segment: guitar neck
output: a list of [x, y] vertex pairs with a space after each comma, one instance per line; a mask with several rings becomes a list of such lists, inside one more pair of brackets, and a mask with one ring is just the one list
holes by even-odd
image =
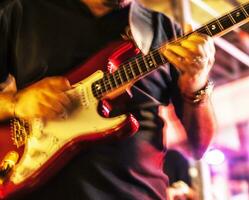
[[[111, 74], [106, 73], [102, 79], [100, 79], [92, 84], [92, 91], [94, 95], [97, 99], [101, 99], [110, 93], [126, 85], [133, 83], [148, 74], [152, 71], [156, 69], [163, 64], [169, 63], [168, 61], [162, 54], [161, 52], [166, 46], [168, 43], [163, 45], [159, 48], [151, 51], [146, 55], [140, 54], [119, 66], [118, 70]], [[228, 32], [235, 28], [244, 24], [249, 21], [249, 1], [248, 3], [242, 4], [230, 12], [220, 17], [215, 19], [194, 31], [183, 36], [172, 42], [178, 41], [194, 33], [199, 33], [208, 35], [212, 37], [217, 37], [223, 35]]]
[[238, 7], [224, 15], [219, 18], [215, 19], [196, 30], [193, 32], [196, 32], [206, 34], [212, 37], [216, 37], [221, 36], [232, 30], [236, 27], [240, 26], [248, 22], [249, 12], [249, 3], [245, 3], [247, 4], [242, 4]]

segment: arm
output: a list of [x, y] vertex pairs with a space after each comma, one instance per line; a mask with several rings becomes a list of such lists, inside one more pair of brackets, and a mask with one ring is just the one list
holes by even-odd
[[181, 119], [187, 133], [190, 145], [195, 157], [200, 159], [210, 143], [215, 131], [215, 123], [212, 106], [208, 95], [204, 96], [199, 103], [194, 103], [193, 99], [195, 99], [195, 93], [201, 89], [204, 88], [207, 82], [209, 73], [213, 65], [215, 51], [212, 39], [207, 36], [196, 34], [194, 34], [178, 42], [169, 44], [166, 49], [162, 52], [165, 56], [175, 67], [180, 73], [178, 79], [178, 85], [183, 101], [183, 105]]
[[185, 102], [183, 104], [183, 115], [182, 122], [184, 127], [185, 127], [191, 148], [193, 151], [194, 157], [197, 159], [201, 159], [202, 155], [204, 154], [210, 143], [213, 137], [216, 127], [213, 110], [210, 99], [208, 98], [204, 102], [197, 105], [192, 104]]

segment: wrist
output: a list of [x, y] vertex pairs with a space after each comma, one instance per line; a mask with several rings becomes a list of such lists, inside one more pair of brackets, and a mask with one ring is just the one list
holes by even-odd
[[178, 85], [181, 92], [182, 93], [189, 95], [191, 95], [196, 92], [200, 90], [205, 87], [208, 81], [208, 74], [204, 73], [200, 73], [193, 75], [187, 73], [183, 73], [185, 74], [180, 75], [178, 81]]
[[193, 104], [198, 104], [203, 103], [210, 99], [210, 97], [212, 93], [214, 85], [212, 81], [207, 81], [205, 85], [200, 89], [194, 92], [182, 92], [182, 95], [183, 99], [186, 103]]

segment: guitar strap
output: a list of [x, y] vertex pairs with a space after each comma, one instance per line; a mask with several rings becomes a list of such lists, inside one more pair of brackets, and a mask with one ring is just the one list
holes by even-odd
[[[151, 48], [152, 42], [154, 36], [153, 25], [153, 12], [150, 10], [144, 7], [135, 0], [131, 2], [131, 4], [129, 16], [129, 23], [132, 36], [133, 40], [136, 44], [138, 48], [142, 51], [143, 54], [147, 54]], [[138, 87], [134, 85], [131, 87], [141, 94], [147, 97], [147, 98], [151, 100], [147, 102], [143, 104], [142, 104], [140, 108], [145, 108], [153, 106], [158, 106], [164, 104], [143, 90]]]
[[129, 23], [132, 35], [135, 42], [137, 46], [142, 52], [142, 53], [146, 54], [149, 52], [152, 42], [154, 34], [153, 27], [153, 23], [152, 19], [153, 19], [151, 10], [149, 10], [141, 5], [135, 0], [131, 2], [129, 17]]

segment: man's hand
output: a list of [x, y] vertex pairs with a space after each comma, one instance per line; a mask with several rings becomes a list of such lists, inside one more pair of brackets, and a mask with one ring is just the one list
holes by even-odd
[[71, 88], [69, 81], [63, 77], [48, 77], [50, 78], [45, 78], [16, 93], [15, 98], [15, 117], [19, 117], [24, 119], [37, 118], [49, 119], [54, 118], [66, 112], [66, 110], [70, 105], [70, 100], [65, 92]]
[[178, 42], [169, 43], [166, 47], [162, 52], [167, 59], [181, 72], [179, 77], [179, 81], [178, 83], [180, 88], [183, 93], [187, 94], [191, 94], [195, 92], [204, 87], [207, 82], [209, 73], [213, 65], [214, 61], [215, 49], [213, 41], [209, 36], [195, 33], [183, 39]]
[[173, 183], [173, 185], [169, 187], [167, 193], [168, 191], [169, 200], [197, 200], [197, 192], [187, 185], [185, 182], [181, 181], [176, 181], [178, 182]]

